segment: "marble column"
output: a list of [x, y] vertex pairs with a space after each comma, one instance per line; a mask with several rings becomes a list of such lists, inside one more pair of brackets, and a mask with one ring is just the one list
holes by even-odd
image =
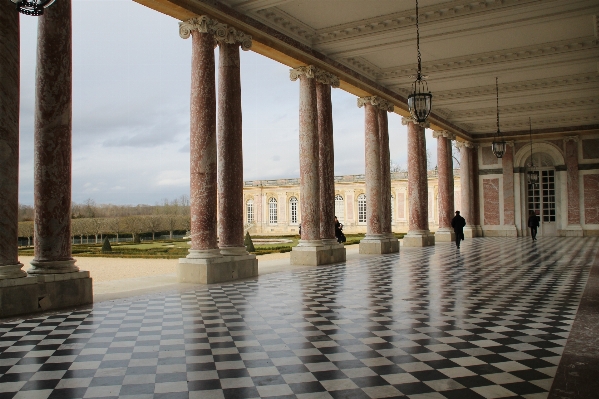
[[391, 167], [389, 141], [388, 120], [387, 112], [393, 112], [394, 106], [384, 100], [380, 99], [378, 108], [378, 122], [379, 132], [380, 154], [381, 184], [381, 214], [382, 234], [389, 237], [394, 237], [392, 229], [391, 192]]
[[331, 97], [331, 86], [339, 87], [339, 79], [335, 76], [324, 71], [317, 70], [315, 75], [316, 83], [317, 111], [319, 146], [319, 164], [320, 218], [320, 236], [324, 244], [336, 244], [334, 219], [335, 215], [335, 206], [334, 199], [335, 193], [334, 170], [334, 149], [332, 108]]
[[510, 236], [517, 237], [517, 229], [515, 223], [515, 203], [514, 180], [514, 142], [507, 142], [506, 146], [506, 150], [501, 160], [503, 172], [503, 196], [504, 210], [503, 229], [506, 236]]
[[187, 38], [191, 35], [192, 39], [192, 53], [190, 115], [190, 198], [191, 220], [191, 247], [187, 258], [212, 258], [221, 256], [217, 243], [217, 163], [216, 118], [215, 64], [214, 52], [215, 39], [205, 23], [204, 28], [189, 26], [187, 30], [183, 30], [182, 37]]
[[224, 40], [219, 42], [219, 69], [217, 141], [218, 145], [218, 185], [219, 247], [223, 255], [247, 255], [244, 245], [243, 216], [243, 167], [242, 134], [241, 88], [240, 69], [239, 45], [234, 38], [231, 42]]
[[0, 172], [0, 235], [0, 280], [7, 279], [25, 277], [26, 273], [20, 269], [24, 266], [18, 261], [18, 185], [19, 163], [19, 119], [20, 83], [20, 57], [19, 14], [12, 3], [5, 1], [0, 4]]
[[[210, 284], [257, 276], [258, 272], [258, 263], [255, 255], [247, 253], [243, 243], [243, 169], [239, 46], [246, 51], [251, 47], [252, 41], [250, 36], [206, 16], [201, 16], [179, 23], [179, 35], [185, 39], [192, 35], [192, 65], [190, 145], [192, 236], [192, 247], [188, 256], [179, 260], [177, 272], [179, 282]], [[220, 46], [219, 65], [218, 127], [216, 105], [214, 48], [216, 43]], [[217, 212], [219, 220], [217, 228]], [[219, 241], [217, 246], [217, 233]]]
[[451, 221], [455, 211], [453, 201], [453, 166], [451, 148], [451, 140], [453, 135], [446, 131], [433, 131], [433, 137], [437, 139], [438, 194], [439, 199], [438, 202], [438, 221], [439, 227], [435, 234], [435, 242], [450, 242], [455, 241], [455, 234], [451, 226]]
[[466, 221], [466, 226], [464, 229], [464, 236], [469, 238], [476, 237], [476, 232], [474, 216], [474, 198], [472, 176], [472, 154], [473, 145], [468, 142], [457, 142], [456, 144], [460, 151], [460, 161], [461, 209], [458, 209]]
[[473, 222], [476, 233], [475, 237], [482, 237], [483, 235], [482, 227], [480, 221], [481, 206], [480, 205], [480, 196], [479, 173], [479, 168], [478, 155], [479, 147], [478, 145], [474, 145], [470, 153], [471, 157], [471, 167], [470, 172], [471, 170], [472, 199], [471, 203], [472, 209], [472, 213]]
[[434, 235], [430, 234], [428, 223], [428, 183], [426, 163], [426, 150], [425, 127], [420, 125], [411, 118], [405, 116], [402, 120], [402, 125], [407, 125], [408, 135], [408, 207], [409, 205], [408, 233], [403, 240], [403, 246], [410, 247], [418, 247], [434, 245], [435, 241]]
[[34, 145], [34, 197], [35, 215], [34, 258], [31, 263], [30, 274], [44, 274], [77, 272], [79, 269], [71, 255], [71, 176], [72, 144], [72, 47], [71, 0], [62, 0], [47, 8], [38, 21], [38, 33], [35, 110]]
[[378, 107], [369, 103], [364, 103], [365, 113], [365, 179], [367, 232], [365, 239], [379, 239], [383, 237], [383, 225], [382, 187], [383, 183], [381, 165], [381, 147], [379, 133]]
[[567, 183], [567, 196], [568, 216], [567, 214], [568, 225], [564, 231], [566, 236], [583, 236], [583, 231], [580, 220], [580, 197], [579, 174], [579, 161], [578, 152], [579, 140], [578, 136], [569, 136], [564, 139]]

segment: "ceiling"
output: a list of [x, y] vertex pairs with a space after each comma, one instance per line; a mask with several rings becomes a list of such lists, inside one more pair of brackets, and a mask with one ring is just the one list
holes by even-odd
[[[433, 96], [432, 125], [471, 139], [491, 138], [496, 129], [495, 77], [499, 79], [500, 130], [507, 135], [527, 134], [530, 116], [535, 132], [599, 131], [599, 0], [419, 0], [422, 66]], [[341, 87], [358, 95], [376, 94], [391, 100], [399, 107], [399, 113], [405, 114], [405, 103], [416, 69], [415, 1], [409, 0], [135, 0], [180, 19], [204, 13], [248, 31], [254, 36], [255, 50], [290, 66], [311, 63], [338, 74], [344, 83]]]

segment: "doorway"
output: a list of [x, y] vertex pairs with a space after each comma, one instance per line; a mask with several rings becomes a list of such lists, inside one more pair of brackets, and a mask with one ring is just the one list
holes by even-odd
[[538, 236], [556, 236], [557, 232], [556, 221], [555, 192], [555, 169], [544, 168], [538, 171], [539, 175], [539, 184], [528, 184], [528, 211], [534, 211], [540, 221], [540, 226], [538, 232]]

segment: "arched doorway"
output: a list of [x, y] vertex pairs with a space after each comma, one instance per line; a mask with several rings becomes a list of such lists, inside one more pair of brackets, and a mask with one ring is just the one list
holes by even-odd
[[[527, 165], [526, 172], [533, 171], [539, 174], [538, 184], [527, 184], [526, 213], [528, 215], [532, 209], [540, 220], [540, 225], [538, 233], [539, 236], [557, 236], [556, 193], [556, 170], [552, 157], [545, 153], [534, 153], [527, 158], [524, 164]], [[529, 166], [534, 164], [534, 169]]]

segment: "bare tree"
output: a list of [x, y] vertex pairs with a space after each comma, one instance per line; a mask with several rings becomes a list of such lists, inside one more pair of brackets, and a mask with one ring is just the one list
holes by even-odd
[[119, 240], [119, 233], [123, 232], [124, 224], [122, 218], [118, 217], [111, 217], [113, 218], [106, 219], [106, 233], [111, 233], [116, 234], [116, 241], [118, 244]]
[[164, 219], [162, 216], [154, 215], [144, 216], [145, 227], [146, 225], [146, 230], [151, 232], [152, 234], [152, 240], [155, 240], [155, 233], [162, 230], [165, 223], [164, 224]]
[[144, 230], [144, 219], [139, 216], [129, 216], [124, 218], [123, 222], [127, 231], [132, 233], [134, 242], [140, 242], [140, 235]]
[[23, 222], [19, 222], [18, 225], [18, 233], [19, 237], [26, 237], [28, 242], [28, 246], [31, 246], [31, 238], [33, 237], [34, 233], [34, 222], [32, 221], [27, 221]]

